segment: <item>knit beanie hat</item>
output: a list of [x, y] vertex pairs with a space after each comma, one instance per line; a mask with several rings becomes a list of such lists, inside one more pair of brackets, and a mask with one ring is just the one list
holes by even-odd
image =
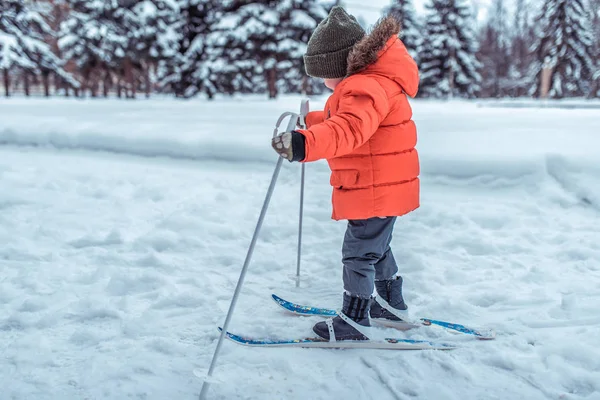
[[310, 38], [304, 58], [306, 73], [310, 76], [318, 78], [341, 78], [346, 76], [348, 54], [356, 43], [363, 38], [365, 32], [354, 16], [350, 15], [340, 6], [334, 6], [330, 12], [327, 18], [320, 22]]

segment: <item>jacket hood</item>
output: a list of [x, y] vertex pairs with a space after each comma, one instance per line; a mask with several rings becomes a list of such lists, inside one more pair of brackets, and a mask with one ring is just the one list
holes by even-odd
[[383, 75], [393, 80], [401, 86], [405, 93], [411, 97], [415, 97], [418, 91], [419, 77], [417, 65], [398, 36], [400, 29], [400, 24], [393, 16], [387, 16], [376, 23], [371, 32], [363, 37], [353, 48], [348, 57], [347, 77], [358, 73]]

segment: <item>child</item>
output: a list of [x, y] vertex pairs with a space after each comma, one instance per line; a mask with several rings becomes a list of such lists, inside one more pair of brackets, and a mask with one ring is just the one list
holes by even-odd
[[[402, 294], [402, 277], [397, 275], [398, 268], [390, 248], [393, 228], [396, 218], [419, 208], [419, 161], [415, 147], [417, 138], [416, 130], [407, 96], [413, 97], [417, 94], [419, 79], [417, 66], [398, 37], [399, 23], [392, 17], [386, 17], [377, 23], [370, 34], [366, 34], [354, 17], [346, 13], [342, 7], [336, 6], [318, 26], [310, 38], [304, 59], [307, 75], [324, 79], [325, 85], [333, 91], [323, 110], [309, 113], [306, 119], [308, 129], [291, 132], [273, 139], [272, 146], [283, 157], [291, 161], [309, 162], [326, 158], [332, 171], [330, 182], [333, 187], [333, 220], [348, 220], [342, 251], [344, 288], [342, 313], [361, 326], [371, 326], [369, 317], [393, 320], [401, 320], [372, 297], [374, 287], [378, 295], [396, 310], [407, 310]], [[331, 330], [337, 340], [363, 340], [368, 339], [338, 315], [330, 322], [332, 329], [324, 322], [317, 323], [312, 329], [322, 338], [329, 339]]]

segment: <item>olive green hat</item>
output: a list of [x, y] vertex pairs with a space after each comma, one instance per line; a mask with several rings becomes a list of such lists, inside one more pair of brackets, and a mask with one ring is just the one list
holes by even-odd
[[364, 37], [365, 32], [354, 16], [350, 15], [340, 6], [334, 6], [330, 12], [327, 18], [320, 22], [310, 38], [304, 58], [306, 73], [310, 76], [318, 78], [341, 78], [346, 76], [347, 64], [347, 58], [353, 46]]

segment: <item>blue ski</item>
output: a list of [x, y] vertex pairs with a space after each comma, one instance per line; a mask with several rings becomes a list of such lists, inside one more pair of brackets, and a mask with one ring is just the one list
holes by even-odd
[[[417, 320], [389, 323], [385, 323], [386, 326], [393, 327], [403, 330], [423, 326], [429, 326], [433, 325], [438, 326], [457, 332], [473, 336], [482, 340], [490, 340], [495, 338], [495, 332], [491, 329], [478, 329], [472, 328], [459, 324], [443, 321], [425, 318], [421, 318]], [[283, 299], [272, 293], [273, 300], [280, 306], [286, 310], [298, 315], [315, 316], [333, 317], [337, 315], [337, 311], [332, 309], [312, 307], [293, 303]]]
[[[450, 350], [456, 348], [455, 346], [448, 344], [417, 340], [393, 338], [387, 338], [383, 340], [356, 340], [336, 341], [332, 342], [318, 337], [292, 339], [250, 338], [226, 332], [226, 337], [233, 342], [243, 345], [257, 347], [290, 347], [313, 348], [332, 348], [339, 349], [343, 348], [366, 349], [408, 350]], [[218, 329], [222, 332], [222, 327]]]

